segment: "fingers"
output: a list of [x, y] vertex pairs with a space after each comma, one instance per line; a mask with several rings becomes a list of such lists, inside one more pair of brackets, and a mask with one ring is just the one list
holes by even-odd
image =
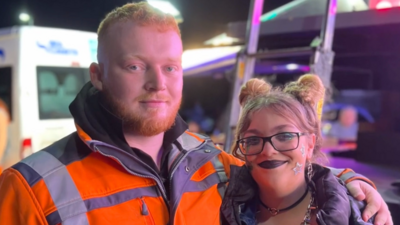
[[381, 207], [378, 212], [378, 213], [375, 218], [374, 225], [393, 225], [393, 223], [391, 215], [387, 205], [385, 202], [383, 202], [381, 203]]
[[376, 214], [374, 221], [374, 225], [393, 225], [393, 223], [391, 215], [387, 205], [380, 194], [369, 184], [365, 182], [356, 180], [349, 182], [346, 186], [352, 196], [356, 199], [360, 201], [365, 200], [367, 204], [362, 214], [363, 221], [368, 221], [372, 216]]
[[349, 182], [346, 186], [350, 193], [356, 200], [361, 201], [365, 200], [365, 196], [366, 197], [363, 190], [361, 189], [360, 184], [361, 183], [365, 183], [363, 182], [358, 180], [354, 180], [354, 181]]
[[[382, 205], [383, 199], [377, 191], [370, 185], [362, 181], [359, 185], [361, 190], [364, 192], [365, 196], [365, 200], [367, 204], [367, 205], [363, 212], [363, 217], [364, 221], [366, 221], [372, 217], [374, 215], [381, 209]], [[385, 213], [385, 210], [381, 211]]]

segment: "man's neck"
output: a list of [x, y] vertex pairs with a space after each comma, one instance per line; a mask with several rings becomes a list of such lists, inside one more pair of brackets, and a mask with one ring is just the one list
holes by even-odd
[[161, 133], [154, 136], [145, 136], [127, 133], [128, 132], [124, 132], [125, 141], [126, 140], [130, 147], [139, 149], [148, 154], [158, 166], [159, 168], [158, 161], [158, 156], [163, 143], [164, 133]]

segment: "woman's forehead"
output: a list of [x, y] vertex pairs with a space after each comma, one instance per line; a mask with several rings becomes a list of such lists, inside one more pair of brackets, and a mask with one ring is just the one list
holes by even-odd
[[278, 132], [288, 130], [292, 131], [294, 130], [298, 130], [298, 125], [295, 121], [295, 120], [291, 118], [287, 118], [287, 116], [280, 114], [272, 110], [268, 109], [264, 109], [256, 112], [251, 116], [250, 120], [250, 124], [246, 132], [252, 131], [253, 133], [258, 132], [265, 133], [265, 131], [272, 132]]

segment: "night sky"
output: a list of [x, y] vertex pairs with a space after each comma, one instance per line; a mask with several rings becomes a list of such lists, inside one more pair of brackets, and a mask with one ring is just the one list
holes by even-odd
[[[18, 17], [19, 13], [23, 10], [33, 15], [35, 26], [53, 27], [73, 29], [95, 32], [99, 23], [104, 16], [115, 7], [120, 6], [128, 2], [124, 0], [26, 0], [0, 0], [0, 28], [13, 26], [20, 24]], [[202, 47], [204, 41], [224, 32], [228, 22], [239, 21], [243, 21], [247, 19], [250, 4], [250, 0], [170, 0], [181, 13], [185, 21], [180, 24], [185, 49]], [[291, 0], [264, 0], [264, 12], [266, 12], [290, 1]]]

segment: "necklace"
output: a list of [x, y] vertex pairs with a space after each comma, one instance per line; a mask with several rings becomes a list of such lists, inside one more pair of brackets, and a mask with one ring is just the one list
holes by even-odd
[[300, 225], [310, 225], [311, 223], [311, 210], [316, 208], [314, 206], [313, 208], [313, 203], [314, 199], [313, 196], [314, 196], [312, 192], [311, 195], [311, 196], [309, 204], [303, 220]]
[[[299, 204], [299, 203], [303, 201], [307, 194], [309, 189], [307, 184], [307, 188], [305, 192], [300, 199], [299, 198], [296, 202], [289, 206], [285, 208], [281, 209], [271, 208], [267, 206], [267, 205], [263, 203], [261, 199], [260, 200], [260, 204], [265, 208], [274, 216], [281, 212], [289, 210], [293, 208]], [[309, 207], [310, 209], [310, 206]]]

